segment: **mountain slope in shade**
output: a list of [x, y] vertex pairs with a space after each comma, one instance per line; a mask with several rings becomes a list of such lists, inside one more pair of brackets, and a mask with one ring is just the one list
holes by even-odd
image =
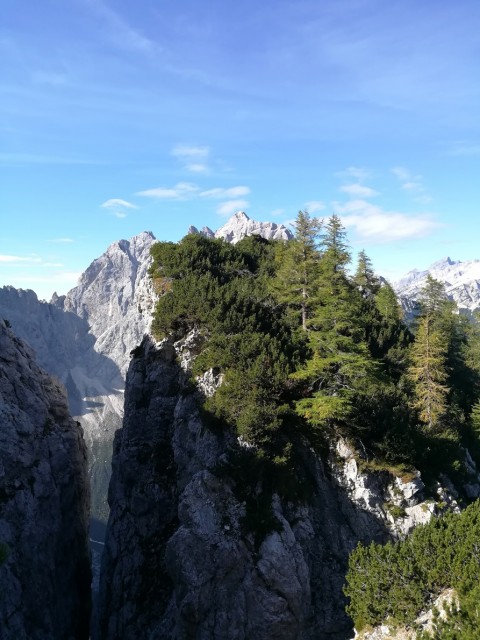
[[90, 574], [88, 543], [89, 489], [87, 474], [86, 450], [80, 426], [69, 416], [65, 391], [59, 383], [36, 364], [31, 349], [13, 334], [0, 319], [0, 543], [7, 547], [6, 558], [0, 569], [0, 637], [4, 640], [49, 639], [53, 640], [68, 639], [86, 640], [89, 636]]
[[144, 232], [130, 239], [113, 243], [104, 254], [90, 265], [81, 277], [78, 285], [65, 296], [54, 296], [52, 303], [39, 302], [34, 292], [5, 287], [0, 290], [0, 316], [7, 319], [16, 333], [32, 346], [42, 367], [54, 374], [65, 384], [69, 396], [70, 412], [82, 423], [89, 452], [89, 467], [92, 484], [92, 514], [101, 520], [106, 518], [108, 510], [106, 500], [110, 471], [111, 448], [114, 432], [121, 424], [123, 413], [123, 397], [125, 373], [130, 359], [130, 351], [138, 345], [150, 327], [155, 297], [148, 270], [151, 261], [149, 248], [156, 241], [152, 233]]
[[445, 289], [448, 297], [456, 302], [459, 308], [473, 312], [480, 307], [480, 260], [464, 261], [453, 261], [448, 257], [435, 262], [427, 269], [423, 271], [415, 269], [411, 271], [393, 285], [400, 298], [409, 302], [419, 299], [428, 275], [445, 284]]
[[210, 238], [221, 238], [230, 243], [235, 244], [245, 237], [252, 235], [259, 235], [264, 238], [270, 240], [289, 240], [293, 238], [292, 232], [282, 224], [278, 224], [270, 222], [258, 222], [249, 218], [246, 213], [242, 211], [238, 211], [220, 228], [214, 234], [207, 226], [199, 231], [196, 227], [190, 226], [188, 233], [198, 233]]

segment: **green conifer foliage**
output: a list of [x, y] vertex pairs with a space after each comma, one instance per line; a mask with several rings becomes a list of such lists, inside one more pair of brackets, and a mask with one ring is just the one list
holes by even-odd
[[353, 280], [361, 292], [364, 297], [369, 297], [374, 295], [380, 290], [380, 280], [375, 274], [372, 263], [364, 250], [361, 250], [358, 256], [357, 268]]
[[424, 317], [420, 321], [414, 343], [411, 352], [411, 364], [408, 371], [408, 375], [414, 387], [414, 406], [419, 412], [419, 416], [423, 423], [431, 430], [438, 426], [440, 420], [445, 414], [447, 407], [447, 397], [449, 389], [446, 385], [448, 375], [445, 367], [447, 351], [447, 347], [443, 334], [434, 328], [432, 318]]
[[479, 636], [471, 635], [474, 628], [478, 634], [480, 615], [478, 578], [480, 571], [480, 501], [476, 501], [460, 514], [450, 514], [431, 520], [429, 524], [418, 528], [404, 541], [383, 546], [373, 543], [368, 547], [360, 546], [350, 555], [345, 594], [351, 599], [346, 611], [352, 616], [357, 631], [368, 625], [378, 625], [387, 621], [412, 625], [422, 609], [428, 608], [434, 598], [446, 588], [454, 588], [460, 599], [460, 611], [453, 611], [447, 623], [437, 623], [437, 629], [433, 636], [426, 634], [421, 636], [422, 640], [429, 638], [442, 639], [471, 640]]
[[294, 240], [284, 244], [279, 249], [277, 253], [277, 273], [273, 284], [273, 288], [280, 302], [286, 303], [289, 307], [299, 310], [302, 329], [307, 331], [307, 321], [311, 313], [318, 274], [319, 256], [318, 245], [321, 222], [317, 219], [312, 217], [305, 211], [299, 211], [295, 223], [295, 236]]
[[402, 319], [403, 313], [400, 305], [399, 305], [397, 297], [392, 287], [388, 282], [384, 281], [378, 290], [375, 294], [375, 302], [378, 309], [382, 316], [389, 322], [397, 322]]
[[363, 340], [363, 328], [360, 316], [361, 295], [348, 279], [346, 269], [350, 259], [345, 231], [338, 217], [334, 214], [325, 225], [322, 240], [322, 252], [319, 268], [315, 304], [307, 324], [309, 341], [312, 356], [293, 377], [307, 385], [307, 396], [296, 403], [297, 411], [313, 425], [328, 425], [335, 421], [343, 421], [348, 417], [354, 396], [361, 389], [367, 389], [375, 375], [375, 365]]

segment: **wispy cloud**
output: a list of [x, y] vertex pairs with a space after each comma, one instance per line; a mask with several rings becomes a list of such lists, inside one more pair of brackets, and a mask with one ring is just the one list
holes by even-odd
[[157, 199], [177, 199], [181, 200], [190, 198], [199, 192], [199, 187], [195, 184], [184, 182], [179, 182], [173, 187], [160, 187], [144, 190], [136, 193], [136, 195]]
[[75, 241], [71, 238], [65, 237], [61, 237], [59, 238], [54, 238], [49, 240], [49, 242], [54, 243], [63, 244], [67, 244], [72, 243]]
[[371, 177], [372, 173], [369, 169], [363, 167], [351, 166], [337, 173], [336, 176], [346, 179], [353, 179], [359, 182], [362, 182], [367, 179]]
[[102, 163], [96, 161], [91, 161], [86, 159], [74, 158], [63, 156], [53, 156], [30, 153], [24, 153], [2, 152], [0, 155], [0, 164], [11, 165], [37, 164], [54, 165], [97, 165]]
[[311, 214], [324, 210], [326, 207], [324, 202], [317, 200], [313, 200], [311, 201], [307, 201], [305, 204], [305, 209]]
[[351, 184], [347, 184], [340, 187], [340, 190], [345, 193], [352, 197], [357, 198], [368, 198], [373, 197], [378, 195], [378, 192], [371, 188], [367, 186], [357, 183], [353, 183]]
[[127, 215], [127, 210], [138, 209], [138, 207], [132, 203], [123, 199], [117, 198], [111, 198], [104, 202], [100, 206], [108, 211], [112, 215], [120, 219], [126, 218], [128, 214]]
[[36, 256], [23, 256], [4, 254], [0, 254], [0, 263], [4, 265], [9, 265], [16, 266], [26, 264], [41, 263], [42, 259]]
[[197, 159], [205, 159], [209, 156], [210, 150], [208, 146], [181, 145], [177, 145], [171, 151], [172, 155], [182, 158]]
[[197, 163], [186, 163], [185, 168], [189, 171], [193, 173], [207, 173], [209, 172], [209, 168], [207, 164]]
[[424, 191], [423, 181], [423, 177], [420, 175], [415, 175], [408, 169], [404, 167], [395, 167], [390, 170], [396, 177], [401, 184], [402, 189], [409, 191]]
[[341, 217], [343, 224], [347, 227], [353, 228], [358, 235], [359, 239], [380, 243], [387, 243], [400, 240], [419, 238], [428, 235], [443, 225], [437, 222], [432, 214], [427, 213], [411, 215], [400, 212], [386, 210], [365, 200], [359, 199], [344, 203], [335, 203], [335, 209]]
[[120, 15], [100, 0], [84, 0], [85, 4], [102, 20], [107, 29], [107, 38], [119, 48], [150, 55], [162, 53], [163, 49], [155, 42], [147, 37]]
[[237, 198], [251, 194], [250, 193], [250, 188], [246, 186], [234, 186], [236, 187], [224, 188], [214, 188], [200, 192], [200, 197], [217, 198]]
[[219, 215], [227, 217], [233, 214], [237, 211], [247, 209], [250, 205], [248, 201], [240, 199], [235, 199], [224, 202], [217, 207], [217, 212]]
[[138, 207], [132, 203], [122, 199], [117, 198], [109, 199], [100, 205], [103, 208], [111, 209], [115, 209], [119, 207], [130, 209], [137, 209]]
[[285, 214], [285, 210], [282, 208], [279, 208], [275, 209], [270, 213], [270, 217], [274, 218], [278, 218], [282, 217]]
[[206, 146], [182, 145], [177, 145], [172, 149], [171, 154], [178, 159], [186, 170], [195, 173], [209, 173], [209, 167], [207, 162], [210, 154], [210, 149]]

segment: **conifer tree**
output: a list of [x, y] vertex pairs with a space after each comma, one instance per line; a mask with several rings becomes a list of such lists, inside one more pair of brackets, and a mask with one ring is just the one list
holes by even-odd
[[277, 294], [279, 300], [300, 311], [302, 330], [307, 331], [307, 321], [311, 311], [318, 274], [319, 254], [318, 245], [321, 223], [317, 218], [312, 218], [307, 211], [299, 211], [295, 223], [295, 238], [281, 247], [277, 255], [277, 261], [279, 265], [276, 278], [273, 287]]
[[389, 322], [395, 322], [401, 319], [403, 315], [403, 313], [394, 290], [388, 282], [383, 281], [375, 295], [375, 302], [378, 309], [382, 316]]
[[294, 374], [296, 379], [308, 382], [308, 396], [297, 402], [297, 411], [314, 424], [323, 424], [335, 420], [344, 420], [348, 416], [354, 396], [361, 388], [366, 389], [374, 377], [375, 365], [363, 340], [363, 329], [360, 310], [362, 300], [358, 291], [349, 281], [346, 270], [350, 257], [345, 237], [345, 231], [338, 216], [333, 215], [325, 225], [322, 240], [322, 254], [319, 271], [316, 302], [311, 316], [308, 321], [309, 333], [309, 341], [312, 353], [304, 368]]
[[369, 258], [364, 250], [361, 250], [358, 256], [357, 268], [353, 280], [361, 292], [363, 296], [368, 297], [376, 294], [380, 288], [380, 281], [374, 272], [371, 260]]
[[422, 297], [422, 313], [411, 352], [411, 364], [408, 370], [408, 376], [414, 385], [414, 401], [413, 405], [419, 412], [420, 419], [431, 429], [435, 428], [446, 411], [447, 407], [447, 395], [449, 390], [446, 384], [448, 377], [446, 362], [448, 347], [448, 338], [438, 325], [439, 312], [445, 302], [442, 296], [442, 285], [428, 275], [427, 282]]

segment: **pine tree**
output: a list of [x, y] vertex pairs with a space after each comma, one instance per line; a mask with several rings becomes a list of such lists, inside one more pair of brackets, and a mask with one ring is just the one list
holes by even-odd
[[380, 288], [380, 281], [374, 272], [371, 260], [369, 258], [364, 250], [361, 250], [358, 256], [357, 268], [353, 280], [361, 292], [363, 296], [368, 297], [376, 294]]
[[303, 330], [307, 331], [307, 323], [311, 310], [318, 273], [319, 256], [318, 245], [321, 223], [317, 218], [313, 218], [305, 211], [299, 211], [295, 222], [295, 238], [279, 248], [277, 256], [278, 270], [273, 286], [279, 300], [286, 303], [291, 307], [300, 311], [301, 325]]
[[414, 386], [414, 406], [419, 412], [419, 417], [427, 426], [430, 430], [435, 428], [446, 412], [448, 389], [446, 383], [448, 376], [445, 365], [446, 361], [447, 347], [444, 336], [440, 331], [435, 329], [433, 320], [431, 316], [425, 316], [420, 321], [411, 353], [411, 364], [408, 370], [408, 375]]
[[294, 378], [308, 383], [308, 395], [297, 403], [297, 411], [314, 424], [323, 424], [336, 420], [344, 420], [348, 417], [354, 396], [361, 388], [366, 389], [374, 377], [375, 365], [363, 340], [363, 329], [360, 311], [362, 299], [358, 291], [350, 282], [346, 274], [346, 270], [350, 257], [345, 238], [345, 231], [338, 217], [334, 214], [325, 225], [325, 231], [322, 237], [322, 248], [315, 303], [311, 316], [308, 320], [309, 340], [312, 355], [303, 368], [294, 374]]
[[375, 303], [382, 316], [389, 322], [395, 322], [402, 319], [403, 313], [394, 290], [388, 282], [383, 281], [375, 296]]

